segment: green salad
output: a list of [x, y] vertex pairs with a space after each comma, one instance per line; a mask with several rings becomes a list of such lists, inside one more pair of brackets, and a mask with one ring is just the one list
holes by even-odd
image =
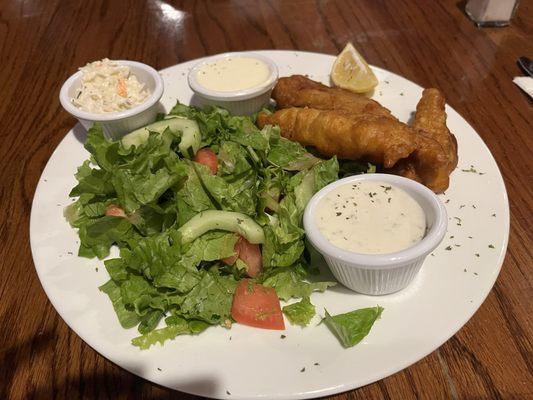
[[[302, 224], [305, 206], [314, 193], [339, 177], [339, 165], [336, 157], [326, 160], [316, 157], [299, 144], [282, 138], [277, 127], [269, 126], [259, 130], [251, 117], [234, 116], [217, 107], [204, 111], [178, 103], [171, 111], [157, 122], [115, 141], [106, 139], [99, 124], [89, 130], [85, 146], [92, 156], [78, 168], [76, 176], [78, 183], [69, 194], [77, 199], [64, 212], [72, 227], [78, 228], [80, 240], [79, 256], [103, 259], [111, 280], [99, 288], [109, 296], [121, 325], [125, 328], [137, 327], [140, 334], [132, 343], [143, 349], [181, 334], [197, 334], [212, 325], [230, 327], [233, 321], [232, 304], [239, 283], [259, 284], [282, 300], [302, 299], [283, 310], [290, 322], [303, 326], [307, 325], [316, 312], [308, 297], [313, 291], [323, 291], [334, 282], [309, 282], [310, 269]], [[115, 244], [120, 250], [120, 257], [109, 259], [110, 249]]]

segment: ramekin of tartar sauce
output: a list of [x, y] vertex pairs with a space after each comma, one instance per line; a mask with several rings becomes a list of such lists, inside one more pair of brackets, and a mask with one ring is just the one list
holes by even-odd
[[261, 107], [269, 102], [271, 92], [278, 78], [278, 70], [276, 64], [268, 58], [261, 55], [248, 52], [222, 54], [204, 59], [192, 68], [188, 75], [188, 82], [195, 95], [192, 100], [193, 105], [202, 106], [215, 105], [225, 108], [234, 115], [249, 115], [259, 111]]
[[114, 60], [105, 59], [88, 63], [65, 81], [60, 92], [60, 101], [64, 109], [79, 120], [84, 129], [88, 129], [96, 122], [100, 123], [106, 136], [112, 139], [118, 139], [125, 134], [154, 121], [159, 111], [159, 101], [163, 93], [163, 80], [157, 71], [148, 65], [138, 62], [126, 60]]
[[304, 226], [308, 240], [324, 257], [333, 274], [342, 284], [355, 291], [371, 295], [383, 295], [398, 291], [409, 285], [419, 271], [425, 259], [442, 241], [447, 228], [447, 215], [445, 207], [435, 194], [424, 186], [412, 180], [398, 176], [385, 174], [363, 174], [342, 179], [328, 185], [315, 194], [309, 202], [304, 213]]

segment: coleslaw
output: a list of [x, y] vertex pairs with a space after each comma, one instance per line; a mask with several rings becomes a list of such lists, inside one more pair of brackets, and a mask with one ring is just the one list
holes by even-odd
[[76, 94], [72, 99], [72, 103], [77, 107], [84, 111], [95, 113], [106, 113], [119, 111], [129, 109], [144, 102], [150, 94], [150, 92], [143, 83], [139, 82], [138, 78], [133, 74], [128, 66], [122, 65], [118, 62], [104, 58], [103, 60], [92, 62], [79, 69], [82, 73], [81, 86], [77, 89]]

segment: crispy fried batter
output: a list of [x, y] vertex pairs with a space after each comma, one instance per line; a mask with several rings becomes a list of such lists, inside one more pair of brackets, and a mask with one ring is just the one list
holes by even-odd
[[272, 115], [260, 114], [257, 120], [261, 127], [266, 124], [280, 124], [282, 135], [305, 145], [315, 146], [323, 155], [356, 160], [362, 159], [383, 165], [387, 171], [413, 179], [424, 184], [436, 192], [443, 192], [449, 186], [449, 176], [457, 164], [457, 142], [446, 126], [445, 99], [438, 89], [426, 89], [417, 107], [414, 126], [410, 127], [397, 120], [388, 110], [377, 102], [364, 96], [341, 89], [331, 88], [300, 75], [295, 75], [279, 80], [271, 95], [281, 110]]
[[450, 163], [449, 168], [449, 172], [456, 168], [458, 162], [457, 143], [455, 136], [449, 130], [446, 124], [445, 99], [443, 95], [438, 89], [432, 88], [428, 88], [423, 91], [422, 97], [417, 106], [413, 128], [424, 131], [426, 135], [436, 140], [443, 148]]
[[259, 113], [257, 121], [260, 127], [268, 124], [279, 125], [283, 136], [307, 146], [313, 146], [322, 154], [326, 156], [337, 156], [341, 158], [355, 160], [365, 160], [391, 167], [399, 160], [408, 156], [416, 149], [415, 135], [409, 127], [401, 123], [393, 124], [389, 118], [370, 114], [357, 117], [349, 117], [344, 114], [334, 111], [325, 111], [312, 108], [300, 108], [294, 107], [280, 110], [273, 114]]
[[426, 135], [424, 131], [419, 131], [416, 137], [416, 149], [408, 158], [401, 160], [392, 168], [386, 171], [415, 180], [423, 184], [435, 192], [440, 193], [447, 189], [449, 182], [449, 161], [441, 145], [434, 139]]
[[449, 185], [449, 175], [455, 168], [458, 162], [457, 153], [457, 143], [455, 137], [451, 134], [446, 125], [445, 101], [443, 96], [438, 89], [425, 89], [418, 105], [413, 126], [417, 132], [417, 150], [406, 159], [402, 160], [389, 171], [393, 173], [413, 179], [422, 183], [437, 193], [445, 191]]
[[347, 91], [347, 90], [331, 88], [301, 75], [295, 75], [288, 77], [280, 78], [272, 93], [272, 98], [276, 101], [279, 108], [298, 107], [308, 107], [323, 110], [332, 110], [340, 112], [349, 116], [355, 116], [372, 114], [387, 117], [396, 120], [389, 110], [382, 106], [377, 102], [362, 95]]

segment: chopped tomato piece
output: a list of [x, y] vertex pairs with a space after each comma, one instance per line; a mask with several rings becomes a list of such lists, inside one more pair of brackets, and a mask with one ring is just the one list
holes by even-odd
[[265, 329], [284, 330], [285, 326], [278, 296], [273, 288], [269, 288], [246, 279], [240, 282], [235, 291], [231, 312], [232, 318], [237, 322], [246, 325]]
[[207, 166], [211, 171], [213, 175], [216, 175], [218, 170], [218, 161], [217, 156], [211, 149], [206, 147], [199, 150], [196, 154], [194, 160], [199, 163]]
[[116, 205], [112, 204], [111, 204], [107, 206], [105, 214], [107, 216], [112, 216], [126, 218], [127, 216], [123, 209]]
[[235, 246], [236, 253], [238, 254], [238, 258], [242, 260], [247, 266], [246, 273], [247, 271], [247, 275], [253, 278], [259, 275], [262, 269], [262, 257], [260, 249], [259, 244], [253, 244], [247, 241], [244, 237], [240, 237]]
[[259, 275], [262, 269], [262, 258], [260, 248], [258, 244], [253, 244], [243, 237], [239, 235], [239, 238], [234, 247], [235, 255], [221, 260], [228, 265], [232, 265], [236, 262], [237, 258], [241, 259], [245, 263], [247, 267], [246, 271], [247, 275], [253, 278]]
[[[236, 249], [234, 250], [236, 254], [232, 256], [224, 258], [221, 260], [224, 264], [229, 265], [233, 265], [236, 261], [238, 258], [238, 254]], [[235, 246], [236, 247], [237, 243]]]

